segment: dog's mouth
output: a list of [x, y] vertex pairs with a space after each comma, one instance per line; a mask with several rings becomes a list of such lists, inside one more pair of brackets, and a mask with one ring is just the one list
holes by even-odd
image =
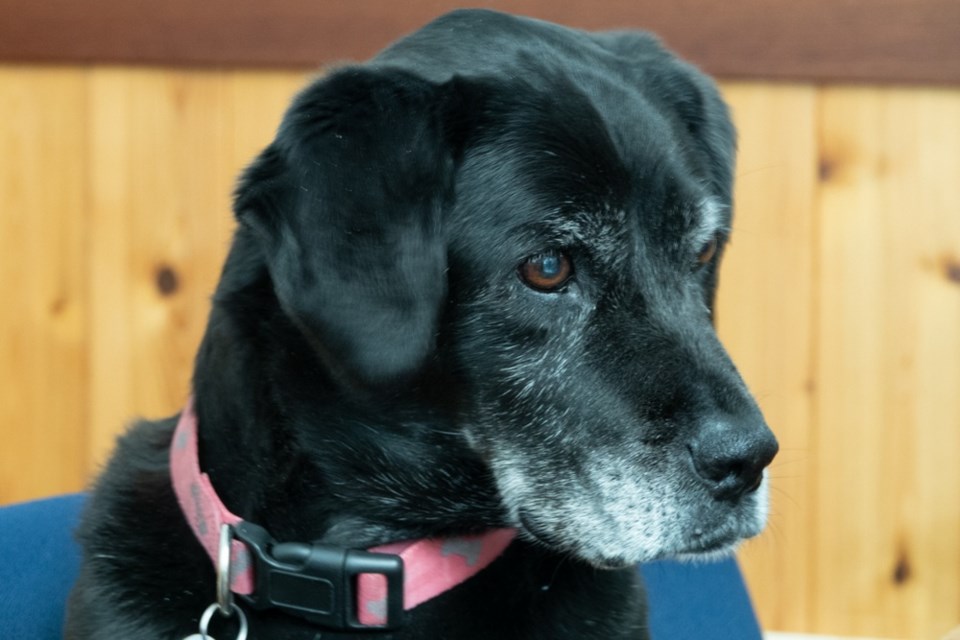
[[568, 544], [558, 535], [547, 530], [536, 522], [527, 510], [521, 509], [517, 515], [520, 522], [518, 529], [521, 537], [552, 550], [569, 554], [587, 562], [598, 569], [607, 569], [611, 570], [622, 569], [633, 566], [637, 563], [624, 556], [597, 556], [585, 557], [575, 549]]
[[563, 550], [566, 546], [558, 535], [549, 531], [545, 528], [538, 525], [529, 512], [524, 509], [520, 509], [518, 513], [519, 524], [518, 529], [522, 537], [538, 544], [554, 550]]
[[[581, 557], [575, 551], [569, 548], [559, 536], [538, 525], [526, 510], [520, 509], [517, 515], [519, 522], [518, 529], [522, 537], [555, 551], [563, 551]], [[586, 559], [590, 564], [599, 569], [621, 569], [634, 565], [624, 556], [613, 557], [593, 558]]]
[[649, 488], [624, 484], [616, 495], [628, 496], [625, 501], [610, 497], [600, 503], [583, 495], [578, 499], [556, 495], [549, 501], [543, 500], [542, 493], [534, 497], [528, 494], [513, 502], [513, 508], [508, 508], [510, 524], [516, 527], [521, 539], [563, 555], [578, 559], [600, 569], [621, 569], [638, 563], [670, 558], [695, 561], [709, 561], [729, 556], [746, 540], [760, 533], [766, 521], [766, 483], [761, 481], [761, 489], [746, 494], [737, 504], [714, 500], [708, 497], [684, 495], [672, 498], [668, 495], [651, 498]]
[[517, 528], [520, 539], [553, 552], [603, 569], [619, 569], [639, 563], [671, 558], [705, 560], [729, 555], [745, 540], [760, 534], [766, 522], [769, 487], [764, 473], [759, 485], [735, 498], [717, 495], [681, 461], [660, 458], [651, 460], [647, 466], [638, 465], [636, 458], [598, 450], [585, 453], [582, 464], [575, 467], [516, 453], [494, 457], [492, 467], [506, 516], [506, 524]]
[[[735, 553], [745, 537], [730, 527], [719, 527], [711, 530], [700, 528], [694, 529], [676, 549], [664, 551], [661, 556], [649, 558], [651, 560], [670, 558], [687, 561], [708, 561], [723, 558]], [[518, 528], [521, 537], [555, 551], [565, 552], [578, 557], [599, 569], [617, 570], [633, 566], [638, 562], [624, 555], [608, 556], [592, 556], [586, 557], [564, 541], [561, 536], [539, 525], [529, 513], [522, 509], [518, 513], [519, 524]]]
[[695, 529], [688, 537], [685, 547], [671, 555], [679, 560], [708, 560], [721, 558], [735, 553], [740, 544], [745, 538], [741, 535], [726, 528], [722, 528], [712, 531], [707, 531], [703, 529]]

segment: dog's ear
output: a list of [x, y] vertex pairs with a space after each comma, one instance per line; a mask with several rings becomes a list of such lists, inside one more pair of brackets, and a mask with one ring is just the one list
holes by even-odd
[[399, 71], [353, 68], [339, 72], [308, 87], [291, 105], [273, 142], [243, 175], [234, 204], [239, 223], [257, 235], [281, 307], [308, 339], [329, 368], [353, 381], [375, 385], [417, 372], [432, 350], [438, 316], [446, 291], [446, 254], [440, 214], [451, 199], [458, 142], [449, 117], [456, 82], [438, 85]]

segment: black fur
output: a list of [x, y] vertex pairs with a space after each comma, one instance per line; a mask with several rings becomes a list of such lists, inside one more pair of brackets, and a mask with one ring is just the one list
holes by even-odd
[[[393, 633], [349, 635], [325, 631], [283, 614], [250, 612], [252, 638], [304, 640], [358, 637], [403, 640], [646, 638], [643, 596], [634, 561], [725, 550], [763, 525], [755, 484], [777, 444], [713, 332], [710, 318], [720, 252], [704, 265], [697, 262], [706, 242], [725, 241], [729, 225], [734, 136], [726, 109], [712, 83], [641, 33], [590, 34], [485, 11], [462, 11], [445, 16], [361, 66], [346, 67], [310, 85], [295, 99], [274, 141], [244, 174], [236, 195], [238, 226], [196, 364], [193, 386], [200, 428], [201, 464], [229, 509], [282, 540], [319, 541], [359, 548], [412, 537], [454, 535], [513, 525], [522, 532], [506, 554], [472, 580], [408, 613], [405, 627]], [[85, 561], [69, 607], [67, 638], [176, 638], [195, 633], [199, 616], [214, 599], [214, 571], [178, 510], [166, 469], [173, 419], [134, 425], [97, 484], [79, 530]], [[518, 265], [545, 250], [570, 256], [574, 276], [557, 292], [535, 291], [518, 278]]]

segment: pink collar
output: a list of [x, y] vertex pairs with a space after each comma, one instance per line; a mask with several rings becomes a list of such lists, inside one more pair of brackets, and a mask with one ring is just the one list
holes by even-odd
[[[517, 534], [514, 529], [498, 529], [478, 536], [442, 539], [423, 539], [388, 544], [369, 549], [372, 554], [396, 554], [402, 561], [403, 586], [402, 591], [403, 609], [409, 610], [467, 580], [500, 556]], [[202, 472], [199, 465], [196, 416], [191, 397], [180, 416], [171, 447], [170, 464], [172, 483], [182, 511], [196, 536], [216, 566], [221, 525], [230, 525], [235, 533], [239, 525], [253, 527], [227, 509], [216, 494], [207, 474]], [[387, 577], [375, 572], [356, 572], [356, 608], [345, 602], [346, 611], [356, 611], [355, 617], [347, 613], [350, 628], [382, 627], [387, 624], [388, 590]], [[237, 594], [254, 597], [267, 580], [257, 580], [258, 555], [263, 551], [234, 537], [231, 542], [230, 567], [230, 590]], [[348, 554], [370, 555], [363, 552], [349, 551]], [[294, 608], [292, 612], [311, 619]]]

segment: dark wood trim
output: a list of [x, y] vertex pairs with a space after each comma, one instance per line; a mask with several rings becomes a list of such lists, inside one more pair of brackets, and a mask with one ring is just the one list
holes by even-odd
[[[516, 0], [511, 2], [491, 0], [473, 3], [585, 28], [645, 28], [658, 33], [674, 50], [719, 77], [785, 80], [960, 83], [960, 0]], [[393, 40], [457, 5], [444, 0], [0, 0], [0, 60], [69, 63], [111, 63], [206, 66], [312, 68], [338, 60], [363, 60]]]

